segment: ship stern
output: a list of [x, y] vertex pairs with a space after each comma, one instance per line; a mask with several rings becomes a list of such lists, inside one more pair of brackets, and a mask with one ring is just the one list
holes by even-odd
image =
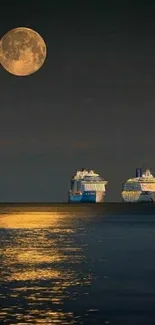
[[69, 191], [68, 196], [68, 203], [80, 203], [82, 199], [82, 194], [80, 193], [74, 193], [71, 191]]

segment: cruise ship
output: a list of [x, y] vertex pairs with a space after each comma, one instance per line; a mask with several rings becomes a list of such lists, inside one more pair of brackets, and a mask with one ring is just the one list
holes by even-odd
[[81, 171], [77, 171], [75, 175], [74, 177], [73, 175], [71, 182], [71, 186], [68, 195], [68, 202], [71, 203], [99, 203], [104, 201], [104, 196], [106, 191], [105, 186], [107, 183], [100, 175], [94, 172], [94, 170], [87, 171], [84, 167]]
[[155, 200], [155, 178], [152, 174], [148, 168], [144, 173], [143, 173], [141, 168], [137, 168], [136, 171], [136, 177], [134, 178], [129, 179], [123, 184], [122, 191], [122, 197], [123, 201], [128, 202], [154, 202]]

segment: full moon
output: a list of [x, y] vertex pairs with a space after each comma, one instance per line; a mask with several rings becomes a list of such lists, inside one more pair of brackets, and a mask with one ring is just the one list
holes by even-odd
[[0, 42], [0, 61], [4, 69], [10, 73], [17, 76], [26, 76], [34, 73], [40, 69], [44, 63], [46, 58], [47, 52], [46, 45], [42, 37], [35, 31], [31, 29], [23, 27], [19, 27], [11, 30], [3, 36]]

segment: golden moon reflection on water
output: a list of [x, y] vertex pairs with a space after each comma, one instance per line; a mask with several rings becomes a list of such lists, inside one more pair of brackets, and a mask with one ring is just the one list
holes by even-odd
[[47, 50], [46, 45], [42, 37], [35, 31], [29, 28], [21, 27], [11, 30], [3, 36], [0, 42], [0, 60], [1, 64], [5, 70], [14, 75], [19, 76], [26, 76], [34, 73], [40, 69], [44, 63], [47, 55]]

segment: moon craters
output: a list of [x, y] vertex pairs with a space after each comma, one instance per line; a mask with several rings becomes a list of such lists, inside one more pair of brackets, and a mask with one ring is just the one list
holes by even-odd
[[13, 74], [19, 76], [24, 76], [29, 75], [39, 70], [44, 63], [47, 53], [46, 45], [42, 37], [38, 33], [31, 29], [23, 27], [19, 27], [10, 31], [2, 37], [0, 45], [0, 49], [1, 55], [0, 54], [1, 63], [4, 69]]

